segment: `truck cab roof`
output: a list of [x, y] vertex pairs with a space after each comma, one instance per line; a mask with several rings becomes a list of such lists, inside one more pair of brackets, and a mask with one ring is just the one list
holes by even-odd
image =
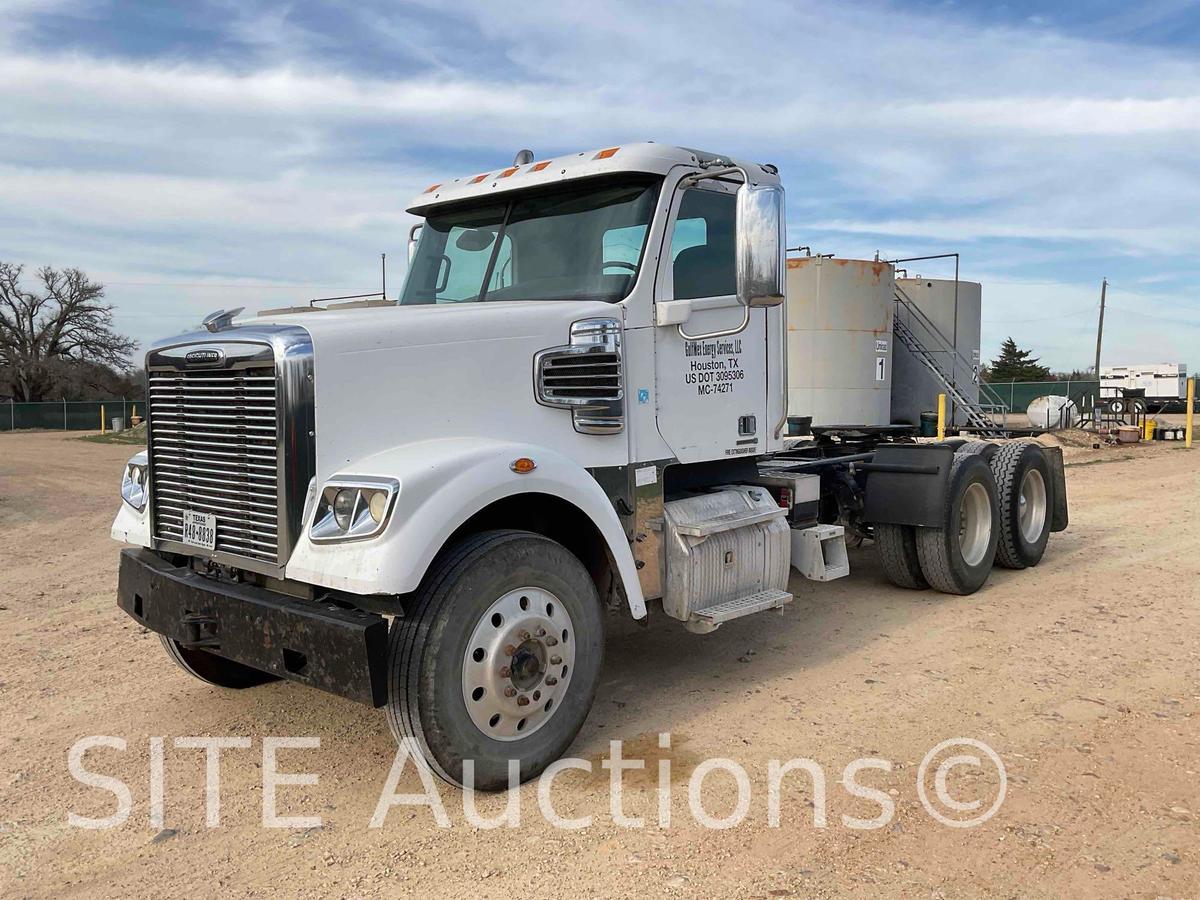
[[498, 166], [486, 172], [463, 176], [431, 185], [409, 203], [407, 212], [425, 217], [433, 208], [452, 203], [588, 177], [621, 172], [645, 173], [663, 175], [679, 165], [698, 169], [719, 166], [741, 166], [759, 183], [779, 183], [777, 169], [773, 165], [739, 160], [719, 154], [652, 142], [639, 142], [578, 152], [518, 165]]

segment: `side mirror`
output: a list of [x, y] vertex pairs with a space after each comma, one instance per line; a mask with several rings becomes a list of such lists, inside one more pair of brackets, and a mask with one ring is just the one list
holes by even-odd
[[416, 223], [410, 228], [407, 247], [408, 262], [411, 264], [416, 252], [419, 238], [418, 236], [422, 227], [422, 223]]
[[738, 188], [736, 211], [736, 289], [738, 302], [750, 308], [778, 306], [785, 298], [785, 279], [786, 275], [784, 191], [781, 186], [769, 184], [755, 185], [745, 182]]

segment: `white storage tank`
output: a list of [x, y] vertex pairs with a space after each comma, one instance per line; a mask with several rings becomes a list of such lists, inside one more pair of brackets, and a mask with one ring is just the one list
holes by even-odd
[[790, 258], [787, 265], [788, 375], [788, 416], [812, 417], [812, 425], [888, 425], [891, 421], [894, 268], [887, 262], [816, 257]]
[[[904, 303], [895, 312], [953, 379], [957, 388], [974, 402], [979, 402], [978, 374], [980, 362], [982, 284], [965, 280], [919, 278], [896, 278], [898, 293], [916, 307], [917, 312], [910, 311]], [[896, 349], [892, 399], [893, 422], [918, 425], [921, 413], [937, 410], [937, 394], [944, 390], [927, 368], [902, 346]], [[965, 410], [952, 409], [952, 424], [966, 425]]]

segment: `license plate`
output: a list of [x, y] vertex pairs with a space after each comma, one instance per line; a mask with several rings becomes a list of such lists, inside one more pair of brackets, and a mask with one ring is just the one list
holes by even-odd
[[183, 513], [183, 541], [188, 544], [204, 548], [211, 551], [215, 548], [216, 530], [216, 515], [185, 509]]

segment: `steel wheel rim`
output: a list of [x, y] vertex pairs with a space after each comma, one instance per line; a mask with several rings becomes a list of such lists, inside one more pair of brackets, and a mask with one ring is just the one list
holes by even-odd
[[967, 565], [974, 566], [983, 561], [990, 541], [992, 526], [991, 503], [985, 486], [978, 481], [970, 485], [964, 493], [960, 509], [958, 539], [960, 552]]
[[569, 612], [554, 594], [540, 587], [525, 587], [508, 592], [492, 603], [478, 620], [464, 652], [462, 672], [462, 695], [470, 718], [479, 731], [493, 740], [512, 741], [524, 739], [545, 725], [559, 709], [574, 671], [575, 632]]
[[1035, 543], [1040, 539], [1047, 516], [1047, 492], [1044, 478], [1038, 470], [1030, 468], [1026, 473], [1020, 485], [1018, 501], [1020, 531], [1026, 542]]

